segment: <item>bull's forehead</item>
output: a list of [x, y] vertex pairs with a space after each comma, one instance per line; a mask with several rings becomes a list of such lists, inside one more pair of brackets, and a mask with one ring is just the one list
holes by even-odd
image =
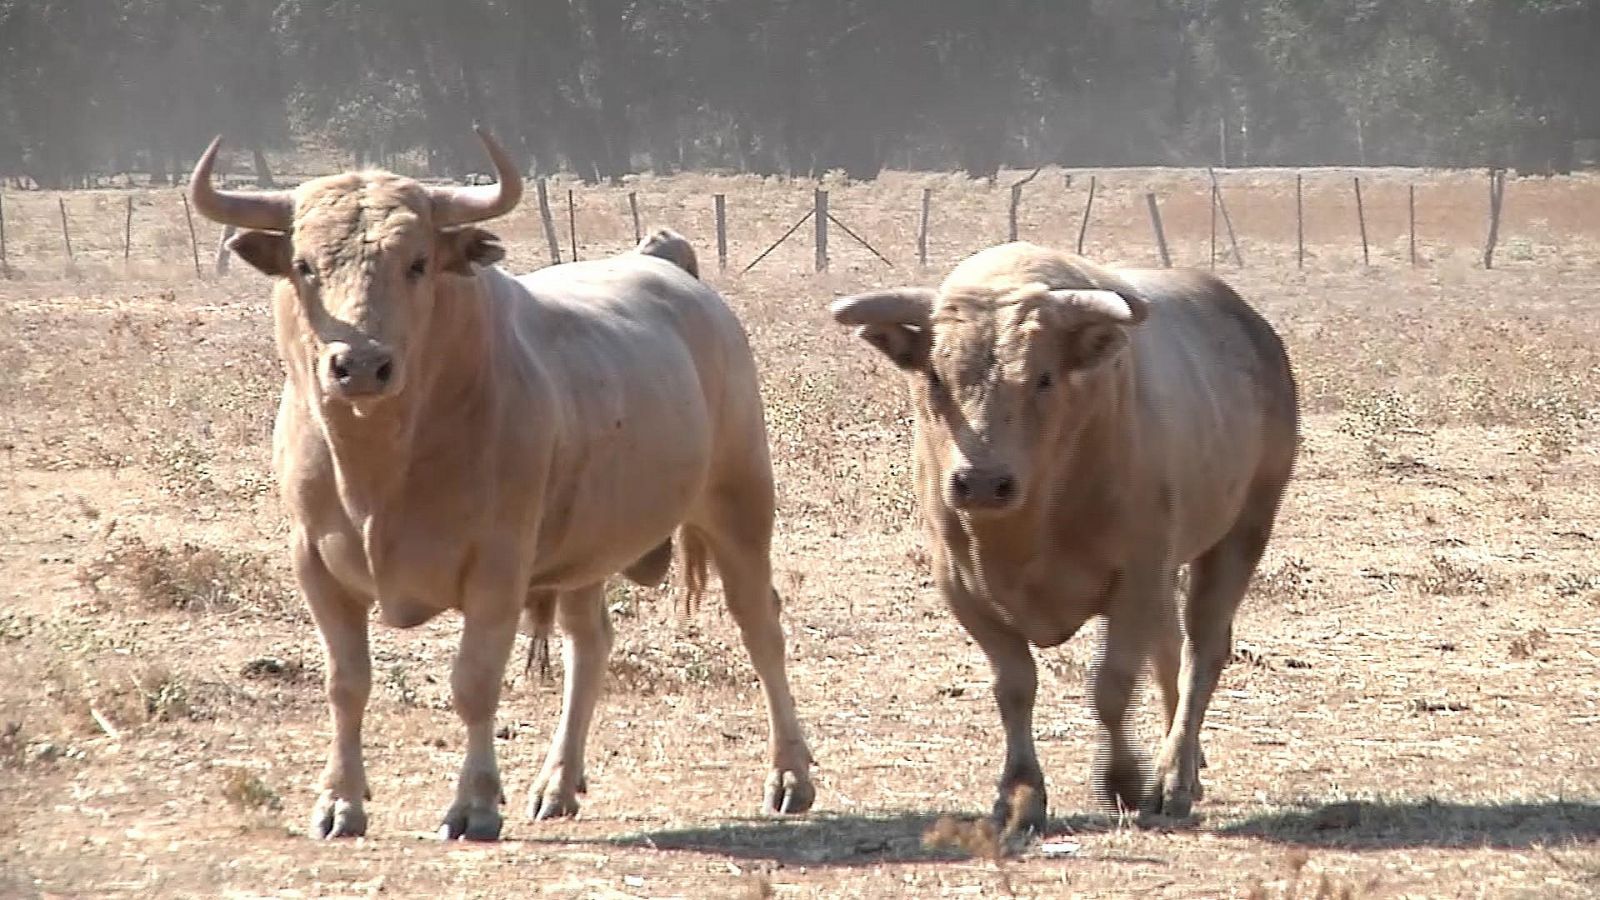
[[430, 211], [426, 193], [416, 181], [386, 173], [352, 173], [321, 178], [305, 183], [297, 192], [293, 235], [297, 251], [336, 269], [351, 264], [369, 264], [387, 252], [412, 250], [426, 244], [430, 231]]
[[1036, 345], [1039, 326], [1037, 305], [1027, 303], [995, 303], [993, 298], [977, 298], [970, 296], [944, 298], [936, 304], [932, 321], [934, 364], [958, 385], [978, 385], [996, 380], [1025, 377]]

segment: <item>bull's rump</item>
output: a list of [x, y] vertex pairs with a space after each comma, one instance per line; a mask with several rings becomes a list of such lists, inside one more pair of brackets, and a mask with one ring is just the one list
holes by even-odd
[[1297, 442], [1298, 420], [1294, 379], [1281, 341], [1270, 325], [1226, 284], [1208, 273], [1191, 270], [1125, 270], [1117, 272], [1150, 301], [1149, 318], [1131, 333], [1131, 358], [1140, 397], [1134, 417], [1143, 449], [1172, 494], [1176, 549], [1184, 560], [1206, 550], [1228, 530], [1263, 483], [1287, 480]]

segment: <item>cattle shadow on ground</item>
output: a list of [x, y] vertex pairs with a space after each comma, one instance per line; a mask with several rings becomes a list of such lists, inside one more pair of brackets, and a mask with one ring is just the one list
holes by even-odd
[[1600, 840], [1600, 804], [1580, 801], [1452, 803], [1429, 799], [1414, 801], [1356, 801], [1304, 806], [1261, 814], [1218, 828], [1219, 835], [1253, 837], [1275, 843], [1333, 849], [1464, 848], [1524, 849], [1582, 841]]
[[[973, 858], [968, 851], [928, 846], [923, 839], [942, 815], [937, 813], [888, 812], [874, 815], [814, 814], [801, 820], [739, 819], [708, 827], [640, 832], [605, 840], [610, 846], [705, 853], [736, 859], [757, 860], [792, 865], [845, 867], [914, 862], [953, 861]], [[1102, 830], [1109, 827], [1103, 819], [1092, 817], [1052, 819], [1046, 833], [1053, 834]], [[972, 816], [952, 815], [963, 822]]]

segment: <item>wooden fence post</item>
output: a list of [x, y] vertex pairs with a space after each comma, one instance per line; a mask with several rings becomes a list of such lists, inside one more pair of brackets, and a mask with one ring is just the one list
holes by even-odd
[[546, 180], [542, 177], [537, 180], [537, 197], [540, 214], [547, 242], [552, 265], [561, 263], [559, 244], [548, 199]]
[[201, 270], [198, 253], [198, 243], [190, 206], [186, 192], [180, 191], [180, 197], [183, 203], [186, 219], [191, 240], [191, 249], [196, 278], [203, 279], [203, 274]]
[[717, 192], [714, 196], [715, 219], [719, 270], [725, 270], [727, 266], [727, 247], [725, 194]]
[[568, 195], [569, 219], [569, 234], [571, 254], [571, 259], [576, 262], [579, 258], [578, 245], [576, 236], [575, 217], [575, 191], [569, 188]]
[[1355, 195], [1358, 214], [1358, 222], [1360, 234], [1364, 265], [1370, 266], [1367, 232], [1359, 176], [1353, 177]]
[[1146, 199], [1163, 267], [1171, 268], [1171, 260], [1158, 206], [1156, 195], [1152, 192], [1147, 192]]
[[634, 242], [636, 246], [642, 242], [642, 235], [641, 224], [636, 192], [630, 190], [628, 197], [632, 220], [634, 236]]
[[217, 246], [215, 262], [215, 271], [218, 276], [226, 275], [229, 268], [231, 253], [227, 243], [234, 235], [236, 231], [236, 226], [229, 222], [225, 227]]
[[926, 267], [928, 259], [927, 249], [932, 189], [925, 186], [922, 193], [921, 215], [917, 241], [919, 265]]
[[1230, 247], [1237, 265], [1242, 269], [1245, 265], [1239, 250], [1233, 225], [1223, 197], [1220, 191], [1220, 185], [1213, 169], [1208, 167], [1208, 172], [1213, 188], [1215, 205], [1221, 213], [1222, 219], [1227, 231]]
[[1092, 174], [1088, 193], [1081, 220], [1076, 246], [1076, 253], [1082, 255], [1085, 241], [1087, 228], [1097, 188], [1097, 176]]
[[1415, 183], [1408, 185], [1408, 211], [1409, 233], [1409, 254], [1411, 267], [1416, 267], [1417, 263], [1416, 238], [1415, 189]]
[[1218, 187], [1213, 179], [1210, 186], [1209, 196], [1210, 202], [1210, 268], [1215, 270], [1216, 259], [1217, 219]]
[[132, 194], [131, 193], [126, 196], [126, 201], [124, 247], [124, 261], [126, 265], [130, 261], [131, 249], [131, 224], [133, 216], [134, 203]]
[[1026, 177], [1011, 185], [1010, 190], [1010, 201], [1008, 213], [1008, 230], [1009, 240], [1014, 242], [1018, 240], [1018, 215], [1023, 187], [1036, 178], [1043, 167], [1036, 169]]
[[827, 246], [828, 234], [827, 224], [828, 220], [828, 191], [819, 188], [815, 190], [813, 215], [815, 226], [815, 270], [819, 273], [826, 271], [828, 267], [828, 250]]
[[1496, 247], [1502, 203], [1504, 182], [1504, 174], [1491, 167], [1489, 175], [1490, 191], [1489, 228], [1484, 255], [1484, 264], [1486, 269], [1492, 269], [1494, 251]]
[[1296, 195], [1297, 245], [1297, 268], [1304, 268], [1304, 247], [1303, 206], [1303, 176], [1300, 172], [1296, 174]]
[[70, 264], [74, 262], [74, 255], [69, 231], [67, 215], [64, 201], [64, 197], [58, 194], [58, 205], [62, 230], [63, 239], [65, 248]]

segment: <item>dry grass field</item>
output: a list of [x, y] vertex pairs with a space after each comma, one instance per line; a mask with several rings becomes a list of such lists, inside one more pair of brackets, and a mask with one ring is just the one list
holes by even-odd
[[[618, 644], [589, 750], [590, 791], [577, 821], [535, 825], [521, 811], [559, 708], [559, 683], [509, 672], [498, 748], [511, 802], [501, 845], [442, 844], [431, 836], [452, 792], [463, 740], [448, 698], [448, 666], [460, 620], [449, 615], [412, 632], [374, 629], [374, 689], [366, 728], [372, 823], [365, 840], [319, 844], [303, 836], [327, 735], [318, 638], [291, 585], [267, 446], [280, 378], [265, 306], [267, 282], [237, 262], [227, 277], [209, 274], [217, 228], [199, 222], [206, 279], [195, 279], [177, 192], [137, 192], [130, 264], [123, 263], [123, 191], [68, 194], [75, 262], [67, 264], [54, 195], [5, 195], [11, 277], [0, 290], [0, 896], [1125, 897], [1593, 897], [1600, 892], [1600, 200], [1596, 176], [1510, 181], [1496, 269], [1481, 267], [1487, 190], [1482, 173], [1362, 171], [1373, 266], [1362, 267], [1349, 171], [1306, 173], [1307, 267], [1295, 267], [1293, 171], [1229, 173], [1223, 184], [1247, 267], [1218, 266], [1283, 332], [1302, 383], [1306, 421], [1303, 457], [1275, 538], [1235, 630], [1237, 646], [1206, 727], [1208, 795], [1193, 826], [1147, 831], [1099, 814], [1087, 785], [1094, 731], [1082, 690], [1092, 633], [1043, 654], [1036, 730], [1051, 792], [1052, 834], [1009, 857], [924, 842], [939, 816], [987, 812], [1002, 750], [984, 662], [935, 596], [912, 517], [907, 406], [898, 374], [825, 315], [833, 296], [874, 285], [935, 278], [957, 258], [1005, 236], [1006, 188], [906, 173], [832, 190], [833, 212], [895, 262], [891, 271], [835, 228], [831, 272], [811, 274], [810, 224], [747, 275], [737, 273], [809, 207], [811, 184], [693, 175], [577, 192], [576, 228], [586, 259], [633, 243], [624, 191], [637, 190], [645, 222], [683, 230], [750, 331], [762, 369], [781, 502], [775, 562], [786, 608], [793, 683], [819, 767], [816, 811], [793, 822], [758, 817], [765, 727], [753, 671], [718, 601], [680, 620], [666, 591], [612, 589]], [[1177, 264], [1207, 264], [1209, 220], [1203, 171], [1103, 170], [1085, 252], [1108, 263], [1155, 260], [1142, 194], [1158, 191]], [[1022, 235], [1071, 247], [1089, 174], [1047, 171], [1026, 190]], [[548, 261], [532, 195], [499, 225], [515, 270]], [[930, 271], [917, 272], [914, 236], [922, 187], [935, 187]], [[731, 268], [717, 272], [711, 193], [728, 194]], [[1416, 183], [1421, 266], [1407, 264], [1406, 186]], [[551, 189], [566, 244], [566, 183]], [[1148, 747], [1155, 744], [1153, 699], [1140, 712]]]

